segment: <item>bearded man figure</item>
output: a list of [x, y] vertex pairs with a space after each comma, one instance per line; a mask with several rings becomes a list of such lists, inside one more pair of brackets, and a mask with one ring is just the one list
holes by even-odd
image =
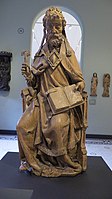
[[[47, 10], [43, 19], [44, 35], [40, 48], [34, 58], [32, 66], [30, 68], [25, 62], [22, 66], [22, 73], [26, 79], [29, 89], [33, 89], [33, 93], [35, 93], [23, 114], [17, 125], [18, 139], [21, 163], [20, 170], [30, 170], [37, 175], [50, 177], [65, 176], [74, 176], [80, 173], [84, 170], [86, 170], [87, 162], [86, 149], [84, 143], [84, 138], [83, 134], [88, 124], [84, 120], [85, 115], [83, 110], [84, 102], [82, 95], [85, 85], [85, 84], [79, 65], [76, 59], [75, 54], [68, 42], [66, 37], [65, 30], [66, 22], [60, 9], [58, 8], [52, 7]], [[84, 165], [83, 163], [80, 149], [82, 141], [83, 142], [83, 147]], [[72, 103], [68, 105], [72, 98], [73, 104]], [[74, 99], [77, 101], [75, 104]], [[81, 140], [83, 136], [83, 140]]]

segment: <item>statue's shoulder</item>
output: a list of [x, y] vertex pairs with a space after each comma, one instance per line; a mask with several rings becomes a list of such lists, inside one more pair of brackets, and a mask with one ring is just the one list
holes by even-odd
[[47, 45], [45, 43], [42, 48], [39, 49], [36, 53], [34, 57], [34, 62], [36, 58], [40, 58], [41, 57], [45, 54], [47, 47]]
[[42, 49], [38, 51], [37, 51], [34, 57], [34, 61], [37, 57], [38, 58], [42, 56]]

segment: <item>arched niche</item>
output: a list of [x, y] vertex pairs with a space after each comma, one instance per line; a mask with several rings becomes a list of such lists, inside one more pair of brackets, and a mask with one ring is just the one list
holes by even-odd
[[[68, 40], [71, 46], [75, 52], [77, 59], [80, 65], [81, 65], [82, 61], [82, 42], [83, 38], [82, 29], [82, 25], [76, 13], [72, 12], [72, 11], [65, 8], [61, 8], [62, 11], [64, 16], [67, 23], [65, 29], [67, 37]], [[41, 43], [43, 36], [43, 18], [45, 13], [47, 9], [46, 9], [37, 15], [33, 22], [32, 27], [31, 45], [31, 59], [33, 59], [35, 54], [38, 50], [41, 44]]]

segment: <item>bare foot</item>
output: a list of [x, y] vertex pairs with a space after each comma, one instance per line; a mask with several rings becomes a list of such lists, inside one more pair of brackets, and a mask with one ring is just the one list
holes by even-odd
[[31, 168], [27, 162], [25, 161], [21, 161], [21, 164], [19, 168], [20, 171], [24, 171], [31, 170]]

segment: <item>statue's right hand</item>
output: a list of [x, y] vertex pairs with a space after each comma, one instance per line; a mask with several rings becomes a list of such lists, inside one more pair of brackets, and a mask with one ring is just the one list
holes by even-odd
[[23, 63], [22, 66], [21, 70], [22, 74], [26, 79], [30, 77], [29, 76], [31, 75], [30, 67], [27, 63]]

